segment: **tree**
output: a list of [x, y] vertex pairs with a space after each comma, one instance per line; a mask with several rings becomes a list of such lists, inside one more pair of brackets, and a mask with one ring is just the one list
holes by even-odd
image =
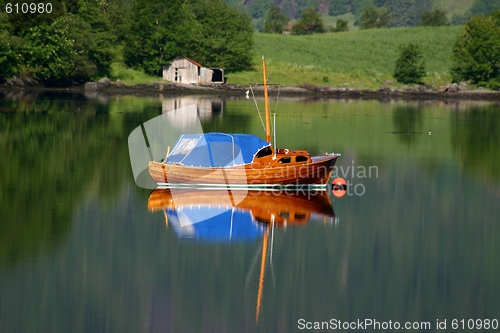
[[[126, 65], [144, 70], [146, 73], [160, 75], [163, 66], [167, 65], [169, 61], [179, 55], [186, 54], [188, 49], [187, 44], [195, 33], [195, 30], [198, 26], [190, 9], [187, 5], [185, 0], [169, 0], [168, 5], [160, 0], [132, 0], [131, 8], [128, 19], [130, 23], [129, 31], [124, 48], [124, 56]], [[221, 24], [218, 15], [214, 15], [213, 18], [217, 17], [219, 24]]]
[[313, 7], [307, 7], [303, 12], [301, 18], [297, 22], [292, 28], [292, 33], [298, 35], [310, 34], [317, 33], [324, 33], [325, 31], [324, 24], [320, 16]]
[[378, 8], [385, 6], [386, 0], [374, 0], [374, 5]]
[[319, 5], [319, 1], [317, 0], [296, 0], [292, 1], [288, 1], [292, 4], [292, 7], [294, 2], [295, 8], [295, 18], [299, 18], [303, 16], [304, 12], [305, 11], [310, 9], [311, 7], [315, 9], [316, 11]]
[[434, 9], [434, 10], [422, 13], [421, 18], [420, 26], [440, 26], [449, 25], [449, 22], [445, 12], [442, 10], [438, 9]]
[[280, 8], [276, 6], [273, 6], [269, 11], [267, 17], [265, 21], [264, 30], [265, 33], [283, 33], [284, 27], [288, 22], [289, 21], [287, 17], [283, 14]]
[[255, 18], [261, 18], [265, 16], [266, 12], [268, 12], [271, 7], [271, 2], [267, 0], [254, 0], [252, 10], [252, 17]]
[[391, 16], [389, 12], [385, 7], [381, 8], [376, 8], [371, 6], [366, 8], [365, 9], [360, 18], [360, 28], [363, 29], [381, 28], [388, 27], [391, 23]]
[[500, 87], [500, 9], [487, 16], [483, 15], [478, 15], [471, 18], [465, 25], [454, 46], [452, 58], [453, 63], [452, 70], [452, 74], [455, 82], [463, 80], [469, 80], [475, 84], [487, 86], [495, 88]]
[[[20, 10], [19, 11], [14, 10], [7, 15], [12, 28], [12, 35], [22, 37], [26, 34], [29, 34], [31, 28], [42, 25], [48, 26], [59, 17], [71, 11], [77, 12], [78, 8], [78, 0], [66, 0], [65, 2], [61, 1], [32, 1], [36, 3], [41, 2], [45, 4], [50, 3], [51, 7], [50, 13], [45, 12], [43, 13], [32, 13], [28, 11], [24, 13]], [[6, 9], [5, 5], [8, 3], [14, 4], [15, 3], [7, 0], [0, 0], [0, 13], [4, 13]], [[18, 3], [19, 7], [21, 7], [22, 3]]]
[[371, 7], [375, 7], [373, 0], [351, 0], [351, 12], [358, 18], [360, 17], [365, 10], [367, 8]]
[[15, 74], [18, 61], [19, 55], [17, 51], [20, 49], [21, 40], [11, 35], [12, 31], [12, 27], [8, 19], [8, 15], [6, 13], [0, 12], [0, 83], [6, 78], [10, 77]]
[[130, 9], [130, 0], [107, 0], [105, 1], [101, 1], [101, 11], [106, 17], [111, 35], [118, 41], [123, 41], [126, 39], [128, 23], [127, 20], [127, 14]]
[[420, 19], [423, 13], [433, 11], [434, 7], [434, 4], [436, 0], [414, 0], [412, 8], [414, 12], [413, 15], [413, 26], [417, 25], [420, 21]]
[[469, 17], [470, 16], [474, 16], [480, 14], [489, 14], [497, 10], [500, 10], [500, 2], [497, 0], [475, 0], [468, 12]]
[[392, 18], [391, 27], [398, 27], [415, 26], [418, 22], [423, 12], [431, 11], [435, 0], [385, 0], [385, 6], [389, 11]]
[[11, 77], [16, 73], [19, 63], [19, 59], [21, 58], [20, 51], [22, 47], [22, 40], [17, 37], [11, 36], [3, 30], [0, 34], [0, 82], [4, 81], [4, 79]]
[[405, 84], [420, 83], [423, 76], [425, 76], [425, 63], [423, 60], [423, 55], [420, 46], [417, 44], [412, 43], [400, 47], [400, 55], [396, 62], [396, 63], [393, 75], [397, 81]]
[[25, 45], [22, 51], [24, 60], [22, 70], [24, 75], [27, 75], [37, 80], [48, 81], [53, 81], [61, 79], [65, 79], [69, 77], [73, 68], [73, 54], [74, 56], [73, 42], [68, 36], [68, 31], [64, 28], [54, 23], [50, 25], [42, 25], [31, 28], [25, 36]]
[[251, 18], [247, 15], [229, 7], [225, 3], [220, 0], [192, 0], [190, 9], [194, 16], [197, 28], [190, 37], [186, 54], [192, 57], [206, 66], [223, 67], [231, 71], [239, 71], [248, 69], [252, 67], [253, 37], [253, 29], [251, 23]]
[[106, 76], [110, 74], [110, 67], [114, 54], [115, 45], [118, 39], [117, 35], [113, 34], [113, 31], [117, 33], [110, 20], [111, 15], [110, 4], [115, 1], [84, 0], [80, 2], [79, 14], [75, 20], [66, 21], [71, 36], [74, 41], [81, 59], [80, 60], [88, 63], [95, 67], [95, 73], [79, 71], [79, 75], [83, 81], [96, 76]]
[[178, 56], [189, 56], [206, 66], [223, 67], [229, 70], [241, 70], [250, 68], [252, 63], [253, 37], [253, 32], [249, 16], [229, 7], [220, 0], [170, 0], [167, 6], [163, 0], [133, 0], [130, 17], [130, 28], [124, 50], [125, 62], [128, 66], [139, 68], [151, 74], [160, 74], [162, 67], [168, 65], [171, 60]]
[[339, 19], [336, 23], [336, 27], [331, 29], [332, 32], [344, 32], [349, 30], [348, 25], [348, 21], [343, 20]]
[[349, 12], [350, 10], [350, 1], [348, 0], [330, 0], [330, 2], [328, 14], [332, 16], [335, 16], [344, 14]]
[[80, 16], [68, 14], [59, 18], [54, 22], [55, 26], [64, 31], [66, 35], [72, 42], [72, 55], [70, 59], [72, 67], [69, 77], [77, 82], [83, 83], [91, 79], [109, 75], [111, 61], [114, 55], [111, 49], [115, 39], [106, 32], [95, 31], [90, 23], [86, 21]]
[[109, 18], [111, 4], [122, 0], [71, 0], [64, 2], [53, 3], [53, 12], [49, 14], [23, 14], [27, 18], [21, 21], [17, 15], [6, 16], [0, 13], [0, 67], [0, 77], [10, 77], [16, 75], [34, 78], [45, 83], [55, 84], [69, 79], [84, 82], [90, 79], [109, 74], [111, 61], [115, 55], [113, 49], [118, 38], [112, 33], [111, 24]]
[[415, 26], [416, 18], [414, 4], [414, 0], [386, 0], [386, 7], [390, 13], [392, 19], [390, 27]]

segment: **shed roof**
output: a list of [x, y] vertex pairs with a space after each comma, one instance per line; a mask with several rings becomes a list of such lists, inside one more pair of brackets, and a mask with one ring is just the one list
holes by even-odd
[[185, 59], [187, 60], [196, 66], [200, 68], [217, 69], [223, 69], [225, 68], [217, 67], [206, 67], [192, 59], [188, 57], [184, 56], [182, 57], [178, 57], [174, 59], [174, 61], [176, 60]]
[[186, 57], [180, 57], [176, 59], [185, 59], [192, 63], [196, 66], [202, 68], [200, 67], [204, 67], [199, 63], [190, 58]]

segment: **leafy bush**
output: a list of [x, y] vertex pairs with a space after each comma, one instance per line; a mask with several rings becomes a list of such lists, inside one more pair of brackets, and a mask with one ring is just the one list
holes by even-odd
[[303, 12], [301, 18], [297, 22], [292, 28], [292, 33], [298, 35], [303, 35], [317, 33], [324, 33], [325, 31], [324, 24], [320, 16], [313, 7], [307, 7]]
[[22, 47], [22, 40], [16, 37], [10, 36], [6, 33], [0, 31], [0, 83], [4, 79], [13, 76], [16, 72], [19, 65], [19, 59], [21, 58], [20, 51]]
[[363, 29], [381, 28], [385, 27], [389, 27], [392, 21], [391, 15], [389, 11], [385, 8], [376, 8], [371, 6], [367, 6], [363, 11], [360, 18], [360, 28]]
[[27, 68], [30, 73], [26, 73], [35, 79], [45, 81], [49, 81], [69, 77], [73, 68], [73, 57], [75, 53], [73, 47], [74, 41], [68, 37], [68, 32], [66, 28], [57, 26], [57, 24], [42, 25], [31, 28], [25, 37], [26, 44], [23, 50], [23, 54]]
[[[253, 30], [250, 17], [247, 15], [227, 6], [222, 0], [211, 0], [209, 1], [192, 1], [194, 18], [198, 29], [188, 36], [188, 41], [185, 45], [185, 54], [195, 59], [206, 66], [219, 67], [223, 67], [228, 71], [240, 71], [252, 68], [253, 34]], [[217, 24], [213, 24], [216, 17]], [[185, 29], [190, 28], [187, 25]]]
[[329, 12], [328, 13], [329, 15], [334, 16], [341, 15], [349, 12], [350, 10], [350, 3], [352, 3], [348, 0], [330, 0]]
[[[33, 78], [47, 84], [56, 84], [60, 82], [82, 82], [109, 74], [111, 60], [115, 55], [113, 50], [116, 46], [116, 36], [109, 32], [111, 28], [110, 16], [113, 11], [103, 4], [98, 4], [93, 0], [82, 0], [75, 3], [64, 5], [54, 3], [53, 13], [38, 15], [5, 14], [0, 12], [0, 77], [7, 78], [17, 75], [22, 77]], [[21, 19], [20, 16], [25, 16], [26, 20]]]
[[472, 17], [469, 21], [463, 28], [462, 32], [457, 39], [453, 50], [452, 61], [453, 59], [452, 75], [455, 82], [465, 80], [469, 80], [473, 83], [494, 88], [500, 86], [500, 11], [497, 11], [487, 16], [479, 15]]
[[447, 13], [442, 10], [438, 9], [434, 9], [434, 10], [422, 13], [421, 18], [420, 26], [440, 26], [449, 25], [449, 22], [446, 14]]
[[12, 29], [13, 30], [8, 18], [7, 14], [0, 11], [0, 82], [14, 75], [18, 66], [20, 56], [19, 51], [22, 46], [22, 39], [12, 36], [11, 37]]
[[283, 33], [284, 29], [284, 26], [288, 23], [288, 19], [283, 13], [279, 7], [275, 6], [270, 9], [268, 13], [267, 18], [265, 21], [264, 30], [265, 33]]
[[331, 29], [332, 32], [344, 32], [349, 30], [348, 25], [348, 21], [347, 21], [340, 19], [336, 21], [336, 27]]
[[400, 47], [400, 55], [396, 63], [393, 75], [396, 80], [401, 83], [407, 84], [416, 83], [421, 83], [422, 76], [425, 76], [425, 64], [423, 58], [423, 54], [418, 44], [411, 43], [407, 45]]

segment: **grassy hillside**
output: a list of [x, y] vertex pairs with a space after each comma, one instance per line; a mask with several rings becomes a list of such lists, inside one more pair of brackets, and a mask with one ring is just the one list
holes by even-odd
[[359, 30], [340, 33], [331, 33], [308, 36], [297, 36], [255, 33], [255, 71], [228, 74], [228, 83], [245, 85], [261, 81], [260, 57], [265, 54], [270, 80], [285, 85], [310, 85], [357, 88], [374, 88], [384, 86], [399, 86], [392, 76], [395, 63], [399, 55], [399, 47], [410, 42], [419, 43], [423, 50], [427, 73], [424, 82], [434, 85], [441, 85], [451, 80], [450, 71], [452, 47], [461, 28], [460, 26], [449, 26], [445, 27], [428, 27]]

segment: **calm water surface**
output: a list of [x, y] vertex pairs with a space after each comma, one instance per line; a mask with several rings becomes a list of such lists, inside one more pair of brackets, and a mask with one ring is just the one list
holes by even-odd
[[[445, 321], [450, 332], [453, 319], [500, 319], [500, 105], [488, 102], [396, 102], [281, 99], [277, 115], [277, 146], [308, 150], [312, 153], [341, 152], [337, 171], [354, 185], [351, 193], [333, 201], [333, 217], [313, 213], [305, 223], [292, 223], [243, 241], [185, 238], [161, 212], [148, 210], [150, 191], [135, 186], [127, 148], [127, 137], [135, 127], [173, 107], [197, 103], [204, 130], [264, 134], [252, 100], [199, 97], [172, 98], [123, 96], [109, 97], [60, 93], [0, 94], [0, 104], [0, 332], [295, 332], [308, 322], [347, 322], [369, 319], [383, 323], [419, 322], [424, 331], [438, 331], [436, 321]], [[260, 275], [263, 243], [269, 237], [264, 275]]]

